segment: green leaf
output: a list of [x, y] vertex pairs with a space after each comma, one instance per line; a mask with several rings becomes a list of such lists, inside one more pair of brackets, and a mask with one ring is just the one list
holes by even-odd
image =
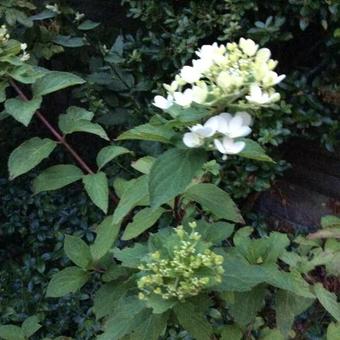
[[37, 165], [44, 159], [49, 156], [51, 152], [55, 149], [57, 143], [47, 138], [43, 139], [35, 137], [31, 139], [26, 141], [16, 148], [11, 154], [8, 161], [8, 166], [11, 180], [27, 172], [33, 168]]
[[92, 259], [89, 246], [79, 237], [75, 236], [67, 235], [65, 235], [64, 246], [64, 250], [68, 258], [76, 265], [84, 269], [88, 269], [88, 268], [92, 261]]
[[4, 326], [0, 326], [0, 338], [1, 338], [5, 340], [25, 340], [25, 335], [23, 331], [20, 327], [13, 325], [2, 325]]
[[245, 148], [238, 155], [245, 158], [253, 159], [255, 160], [268, 162], [275, 163], [269, 156], [267, 156], [265, 152], [261, 146], [256, 142], [250, 139], [244, 138], [240, 139], [246, 143], [246, 144]]
[[205, 183], [201, 183], [192, 186], [186, 191], [184, 195], [187, 199], [192, 200], [200, 204], [203, 208], [205, 210], [214, 214], [217, 218], [222, 219], [226, 219], [234, 222], [241, 223], [245, 223], [236, 205], [227, 193], [213, 184]]
[[141, 259], [149, 253], [148, 248], [140, 243], [136, 243], [133, 247], [129, 248], [125, 248], [121, 250], [117, 248], [114, 249], [113, 253], [115, 258], [122, 262], [122, 266], [130, 268], [138, 268], [138, 267], [141, 263]]
[[151, 156], [147, 156], [143, 157], [134, 162], [132, 162], [131, 166], [138, 171], [144, 174], [149, 174], [152, 166], [155, 160], [155, 158]]
[[232, 224], [225, 222], [208, 223], [203, 220], [202, 220], [198, 222], [198, 223], [196, 231], [201, 235], [203, 240], [216, 244], [225, 240], [230, 236], [231, 236], [234, 230], [235, 226]]
[[129, 182], [128, 186], [127, 186], [122, 195], [118, 205], [115, 210], [113, 217], [113, 223], [117, 224], [121, 222], [124, 217], [135, 207], [139, 205], [143, 205], [140, 203], [145, 203], [146, 206], [149, 202], [145, 202], [148, 198], [148, 177], [144, 175], [140, 177]]
[[273, 329], [265, 328], [261, 333], [261, 335], [260, 340], [285, 340], [283, 336], [278, 329]]
[[109, 193], [107, 177], [104, 172], [97, 172], [99, 173], [87, 175], [83, 177], [83, 181], [85, 189], [94, 204], [98, 207], [105, 213], [107, 213], [108, 207], [108, 197]]
[[130, 286], [124, 282], [113, 282], [101, 286], [95, 294], [94, 301], [94, 311], [97, 320], [112, 313], [116, 307], [119, 300], [124, 298], [127, 293]]
[[61, 297], [69, 293], [74, 292], [78, 290], [87, 282], [89, 278], [89, 274], [80, 268], [76, 267], [68, 267], [53, 275], [51, 280], [48, 285], [46, 295], [48, 297]]
[[146, 318], [149, 313], [145, 308], [143, 303], [139, 300], [132, 297], [130, 298], [123, 299], [118, 302], [114, 311], [111, 318], [109, 318], [105, 326], [105, 333], [97, 337], [98, 340], [105, 340], [122, 339], [126, 335], [132, 333]]
[[340, 340], [340, 323], [330, 323], [327, 329], [327, 340]]
[[68, 87], [85, 83], [83, 79], [71, 73], [66, 72], [54, 71], [50, 71], [45, 75], [37, 80], [33, 85], [33, 90], [34, 96], [42, 96]]
[[22, 327], [21, 327], [26, 337], [28, 338], [35, 333], [42, 327], [39, 323], [39, 318], [36, 316], [33, 316], [26, 318], [22, 325]]
[[73, 48], [81, 47], [85, 45], [85, 42], [83, 38], [81, 37], [75, 37], [63, 35], [57, 35], [53, 40], [53, 42], [64, 47]]
[[56, 190], [72, 183], [79, 180], [83, 177], [83, 172], [77, 167], [73, 165], [67, 165], [61, 164], [63, 165], [59, 165], [53, 166], [43, 171], [33, 182], [33, 190], [35, 194], [44, 191]]
[[321, 218], [321, 226], [323, 229], [332, 228], [336, 228], [340, 227], [340, 218], [336, 216], [330, 215], [326, 215]]
[[167, 326], [167, 322], [169, 315], [165, 313], [158, 315], [150, 312], [144, 319], [138, 327], [134, 329], [133, 335], [133, 339], [144, 340], [159, 340], [160, 338], [165, 332]]
[[241, 340], [243, 336], [242, 331], [235, 325], [227, 325], [223, 327], [221, 334], [221, 340]]
[[119, 156], [124, 154], [131, 153], [131, 151], [125, 148], [120, 146], [111, 145], [105, 147], [101, 149], [97, 156], [96, 161], [99, 169], [101, 169], [107, 164], [115, 158]]
[[180, 325], [192, 335], [195, 339], [200, 340], [205, 340], [210, 339], [213, 334], [213, 330], [212, 327], [205, 317], [203, 313], [197, 310], [193, 304], [187, 302], [185, 303], [180, 303], [175, 306], [174, 311]]
[[119, 232], [120, 226], [119, 224], [113, 224], [113, 220], [112, 216], [107, 216], [101, 223], [97, 228], [97, 235], [93, 245], [90, 246], [91, 253], [94, 260], [98, 260], [104, 256], [112, 247], [114, 243], [117, 238]]
[[154, 294], [153, 294], [149, 296], [146, 302], [147, 307], [152, 308], [154, 314], [160, 314], [164, 313], [175, 305], [177, 301], [175, 300], [167, 300], [163, 299], [160, 295]]
[[227, 304], [229, 312], [234, 319], [235, 322], [242, 326], [246, 326], [250, 323], [255, 320], [257, 313], [264, 307], [266, 290], [264, 285], [259, 285], [248, 292], [240, 293], [235, 292], [234, 294], [233, 301], [226, 301], [230, 303]]
[[125, 132], [118, 137], [117, 140], [139, 140], [154, 141], [164, 143], [171, 143], [171, 139], [173, 138], [175, 134], [172, 129], [164, 126], [154, 126], [150, 124], [145, 124], [136, 127], [132, 129]]
[[337, 296], [333, 293], [332, 293], [325, 289], [321, 283], [318, 283], [314, 285], [314, 291], [319, 301], [324, 308], [339, 322], [340, 322], [340, 303], [337, 302]]
[[25, 101], [17, 98], [8, 99], [5, 103], [5, 109], [8, 114], [21, 123], [26, 126], [28, 126], [34, 114], [40, 107], [42, 101], [42, 97], [36, 97], [29, 101]]
[[197, 150], [189, 149], [178, 149], [174, 148], [167, 151], [160, 156], [154, 163], [151, 169], [150, 174], [149, 186], [150, 200], [151, 207], [155, 209], [164, 203], [166, 203], [179, 194], [183, 193], [192, 180], [193, 178], [202, 167], [206, 159], [206, 151], [198, 149]]
[[88, 31], [86, 30], [91, 30], [99, 26], [100, 24], [101, 23], [90, 21], [92, 20], [85, 20], [84, 22], [79, 25], [78, 24], [78, 29], [81, 30]]
[[276, 295], [275, 301], [275, 305], [277, 325], [278, 328], [284, 336], [286, 338], [288, 338], [289, 333], [293, 325], [295, 319], [298, 315], [302, 313], [311, 306], [315, 299], [309, 299], [298, 296], [290, 292], [282, 290], [279, 290]]
[[156, 210], [152, 210], [151, 208], [145, 208], [137, 213], [134, 217], [133, 222], [129, 223], [126, 228], [122, 237], [122, 240], [129, 240], [138, 236], [148, 229], [153, 226], [160, 217], [165, 211], [164, 209], [160, 207]]

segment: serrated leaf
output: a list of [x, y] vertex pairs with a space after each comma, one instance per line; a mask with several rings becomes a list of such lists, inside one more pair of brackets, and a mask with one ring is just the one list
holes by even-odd
[[109, 283], [101, 286], [95, 294], [94, 301], [94, 311], [97, 320], [112, 313], [116, 307], [119, 300], [124, 298], [129, 289], [129, 285], [123, 282], [116, 282], [112, 283]]
[[323, 229], [330, 228], [339, 228], [340, 226], [340, 218], [336, 216], [330, 215], [326, 215], [321, 218], [321, 226]]
[[28, 338], [35, 333], [42, 327], [39, 323], [39, 318], [36, 316], [33, 316], [26, 318], [21, 327], [26, 337]]
[[70, 235], [65, 235], [64, 246], [64, 250], [68, 258], [76, 265], [84, 269], [87, 269], [89, 265], [90, 265], [92, 261], [92, 257], [91, 255], [89, 246], [79, 237]]
[[233, 233], [235, 226], [232, 224], [225, 222], [208, 223], [203, 220], [202, 220], [198, 222], [198, 224], [196, 230], [202, 237], [202, 239], [213, 244], [216, 244], [225, 240]]
[[107, 177], [104, 172], [97, 172], [99, 173], [87, 175], [83, 177], [83, 181], [85, 189], [94, 204], [98, 207], [105, 213], [107, 213], [108, 207], [108, 197], [109, 193]]
[[241, 223], [245, 223], [236, 205], [227, 193], [213, 184], [205, 183], [201, 183], [192, 186], [186, 191], [184, 195], [187, 199], [192, 200], [200, 204], [203, 209], [214, 214], [217, 218], [222, 219], [226, 219], [234, 222]]
[[43, 171], [33, 182], [33, 190], [35, 194], [44, 191], [56, 190], [72, 183], [79, 180], [83, 177], [83, 172], [77, 167], [73, 165], [65, 164], [53, 166]]
[[153, 210], [150, 208], [145, 208], [137, 213], [134, 217], [133, 221], [128, 224], [122, 236], [122, 240], [129, 240], [138, 236], [151, 227], [155, 224], [160, 217], [165, 211], [161, 206], [159, 209]]
[[97, 156], [96, 161], [99, 169], [101, 169], [107, 164], [117, 157], [124, 154], [131, 153], [131, 151], [125, 148], [120, 146], [111, 145], [105, 147], [101, 149]]
[[140, 300], [131, 297], [131, 298], [122, 299], [116, 306], [111, 318], [109, 318], [105, 326], [105, 332], [97, 337], [98, 340], [104, 340], [121, 339], [126, 335], [132, 333], [145, 319], [149, 313], [145, 308], [144, 304]]
[[97, 235], [93, 245], [90, 246], [91, 253], [94, 260], [98, 260], [104, 256], [112, 247], [118, 235], [120, 228], [120, 224], [113, 224], [113, 216], [107, 216], [101, 223], [97, 228]]
[[35, 137], [31, 139], [26, 141], [16, 148], [11, 154], [8, 161], [8, 166], [11, 180], [27, 172], [33, 168], [37, 165], [44, 159], [49, 156], [51, 152], [55, 149], [57, 143], [47, 138], [43, 139]]
[[265, 152], [261, 146], [256, 142], [250, 139], [244, 138], [240, 139], [246, 143], [245, 147], [238, 155], [245, 158], [253, 159], [255, 160], [268, 162], [275, 163]]
[[78, 290], [87, 282], [89, 278], [89, 274], [80, 268], [76, 267], [68, 267], [53, 275], [51, 280], [48, 285], [46, 295], [48, 297], [61, 297], [69, 293], [72, 293]]
[[8, 99], [5, 103], [5, 108], [6, 112], [19, 122], [26, 126], [28, 126], [33, 116], [37, 109], [39, 109], [42, 101], [42, 97], [36, 97], [29, 101], [24, 101], [18, 98], [16, 98]]
[[205, 340], [210, 339], [213, 333], [212, 327], [205, 317], [203, 313], [197, 310], [193, 304], [188, 302], [184, 303], [179, 303], [174, 307], [174, 311], [180, 325], [192, 335], [195, 339], [200, 340]]
[[175, 149], [175, 148], [167, 151], [160, 156], [154, 163], [151, 169], [149, 182], [150, 204], [153, 209], [154, 209], [169, 201], [179, 194], [183, 193], [194, 177], [202, 167], [206, 159], [206, 153], [204, 150], [182, 149]]
[[55, 71], [51, 71], [47, 73], [42, 77], [38, 79], [33, 85], [33, 90], [34, 96], [41, 96], [63, 89], [71, 86], [83, 84], [85, 81], [81, 78], [71, 73], [65, 72]]
[[152, 166], [155, 160], [155, 158], [151, 156], [146, 156], [141, 158], [136, 161], [131, 163], [131, 166], [138, 171], [144, 174], [149, 174]]
[[0, 338], [4, 339], [5, 340], [25, 340], [25, 335], [23, 331], [20, 327], [13, 325], [4, 325], [0, 326]]
[[81, 30], [88, 31], [86, 30], [91, 30], [99, 26], [101, 24], [98, 22], [94, 22], [90, 20], [85, 20], [84, 22], [79, 25], [78, 24], [78, 29]]
[[171, 140], [175, 134], [171, 129], [164, 126], [154, 126], [150, 124], [145, 124], [136, 127], [121, 134], [116, 140], [139, 140], [154, 141], [164, 143], [171, 143]]
[[175, 300], [167, 300], [163, 299], [160, 295], [154, 294], [153, 294], [149, 296], [146, 302], [147, 307], [152, 308], [154, 314], [160, 314], [164, 313], [175, 305], [177, 301]]
[[121, 196], [121, 198], [115, 210], [113, 217], [113, 223], [119, 224], [126, 215], [134, 208], [139, 205], [143, 205], [142, 203], [146, 203], [147, 206], [148, 195], [148, 177], [144, 175], [136, 179], [129, 181], [128, 185]]
[[133, 247], [121, 249], [115, 248], [113, 252], [115, 258], [122, 262], [122, 266], [130, 268], [138, 268], [138, 267], [141, 263], [141, 259], [149, 253], [148, 249], [146, 246], [139, 243], [136, 243]]
[[242, 331], [235, 325], [227, 325], [223, 327], [221, 334], [221, 340], [241, 340], [243, 336]]
[[327, 340], [340, 340], [340, 323], [330, 323], [327, 329]]
[[321, 283], [318, 283], [314, 285], [314, 291], [318, 299], [321, 304], [328, 312], [330, 314], [339, 322], [340, 322], [340, 304], [337, 300], [337, 296], [333, 293], [332, 293], [325, 289]]
[[229, 312], [233, 318], [235, 322], [242, 326], [246, 326], [250, 323], [255, 320], [257, 314], [264, 306], [264, 301], [266, 290], [264, 285], [260, 285], [247, 292], [243, 293], [239, 292], [234, 293], [233, 301], [228, 303], [227, 304]]
[[295, 319], [298, 315], [302, 313], [311, 306], [315, 299], [309, 299], [298, 296], [290, 292], [282, 290], [279, 290], [276, 295], [275, 300], [275, 306], [277, 326], [283, 335], [287, 338], [292, 327]]

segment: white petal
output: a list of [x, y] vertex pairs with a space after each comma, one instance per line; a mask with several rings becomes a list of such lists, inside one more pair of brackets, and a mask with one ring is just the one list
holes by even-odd
[[186, 81], [188, 83], [193, 83], [199, 80], [201, 76], [201, 74], [198, 70], [193, 67], [189, 66], [184, 66], [181, 71], [180, 75], [182, 79]]
[[203, 104], [205, 101], [207, 97], [208, 93], [208, 91], [206, 87], [205, 88], [197, 86], [193, 86], [192, 91], [192, 95], [193, 101], [199, 104]]
[[205, 124], [204, 125], [204, 126], [209, 128], [213, 130], [215, 134], [216, 131], [220, 131], [221, 128], [225, 128], [226, 124], [225, 120], [222, 117], [218, 116], [214, 116], [210, 118], [209, 118]]
[[238, 130], [242, 127], [243, 123], [243, 121], [242, 117], [238, 116], [235, 116], [230, 120], [229, 125], [229, 130], [230, 132], [234, 132]]
[[183, 137], [183, 142], [187, 147], [192, 148], [198, 147], [202, 145], [203, 144], [203, 140], [201, 140], [199, 136], [197, 134], [190, 132], [186, 133], [185, 133]]
[[165, 110], [169, 108], [172, 104], [173, 103], [169, 100], [163, 97], [163, 96], [158, 95], [154, 97], [154, 100], [153, 105], [161, 109], [165, 109]]
[[244, 137], [250, 134], [252, 130], [251, 129], [249, 126], [242, 126], [237, 130], [235, 130], [229, 133], [228, 136], [228, 137], [233, 138]]
[[249, 126], [253, 124], [253, 120], [250, 114], [246, 112], [242, 111], [243, 112], [237, 112], [235, 115], [235, 117], [241, 117], [243, 121], [243, 125], [245, 125]]
[[226, 152], [221, 141], [217, 139], [215, 139], [214, 142], [216, 148], [220, 153], [225, 154]]
[[257, 61], [266, 62], [270, 59], [271, 53], [271, 51], [267, 48], [262, 48], [257, 51], [256, 58]]
[[178, 105], [186, 107], [191, 105], [192, 101], [192, 89], [186, 89], [183, 93], [179, 92], [176, 92], [173, 94], [175, 101]]
[[225, 153], [230, 154], [237, 154], [243, 150], [245, 146], [245, 142], [241, 141], [236, 142], [232, 139], [225, 137], [223, 140], [223, 148], [225, 149]]
[[200, 125], [202, 124], [198, 124], [194, 126], [190, 129], [190, 130], [196, 134], [203, 138], [210, 137], [216, 132], [212, 129], [212, 128], [204, 126]]
[[232, 118], [232, 115], [230, 113], [224, 112], [222, 113], [220, 113], [219, 116], [223, 118], [228, 124]]

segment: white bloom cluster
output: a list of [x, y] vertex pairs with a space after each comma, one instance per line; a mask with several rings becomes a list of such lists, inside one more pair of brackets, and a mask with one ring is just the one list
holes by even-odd
[[245, 146], [244, 141], [235, 141], [236, 138], [245, 137], [251, 133], [252, 117], [246, 112], [237, 112], [234, 116], [229, 113], [222, 113], [212, 117], [207, 120], [204, 125], [198, 124], [190, 128], [191, 132], [185, 133], [183, 137], [183, 143], [190, 148], [200, 147], [207, 142], [214, 146], [219, 152], [223, 154], [225, 160], [228, 154], [237, 154], [243, 150]]
[[26, 50], [27, 49], [27, 45], [26, 43], [22, 43], [20, 46], [23, 53], [21, 57], [20, 56], [20, 60], [24, 62], [28, 60], [29, 60], [30, 56], [29, 52], [28, 54]]
[[48, 4], [44, 7], [47, 9], [57, 14], [61, 14], [61, 10], [60, 12], [58, 4], [54, 3], [56, 4], [50, 5]]
[[74, 21], [76, 22], [80, 22], [85, 16], [85, 15], [84, 13], [76, 12], [75, 15]]
[[10, 37], [9, 33], [8, 33], [6, 25], [2, 25], [0, 28], [0, 44], [6, 44], [8, 41]]
[[218, 45], [216, 42], [211, 45], [203, 45], [196, 53], [199, 59], [194, 59], [191, 66], [184, 66], [171, 84], [163, 84], [168, 93], [167, 98], [160, 96], [156, 96], [154, 100], [154, 105], [165, 110], [172, 106], [175, 103], [182, 107], [189, 107], [194, 103], [209, 106], [219, 103], [229, 104], [234, 103], [248, 103], [257, 106], [261, 106], [270, 104], [279, 100], [281, 96], [274, 90], [274, 86], [284, 79], [286, 75], [279, 75], [273, 71], [278, 63], [271, 58], [271, 53], [269, 49], [259, 47], [253, 40], [241, 38], [239, 43], [229, 43], [226, 45]]

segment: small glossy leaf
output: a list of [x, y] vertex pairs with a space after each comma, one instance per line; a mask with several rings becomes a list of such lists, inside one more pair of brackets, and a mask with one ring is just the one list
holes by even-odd
[[155, 158], [151, 156], [147, 156], [143, 157], [134, 162], [132, 162], [131, 166], [138, 171], [144, 174], [149, 174], [152, 166], [155, 160]]
[[83, 172], [77, 167], [73, 165], [68, 165], [65, 164], [53, 166], [43, 171], [33, 182], [33, 189], [35, 194], [44, 191], [56, 190], [72, 183], [79, 180], [83, 177]]
[[15, 98], [9, 99], [5, 102], [5, 108], [6, 112], [12, 116], [15, 119], [21, 123], [26, 126], [28, 126], [33, 116], [37, 109], [39, 109], [42, 101], [42, 97], [36, 97], [29, 101], [24, 101], [20, 99]]
[[78, 290], [87, 282], [89, 278], [89, 274], [80, 268], [78, 267], [68, 267], [53, 275], [51, 280], [48, 285], [47, 290], [46, 297], [61, 297], [69, 293], [74, 292]]
[[65, 72], [56, 71], [47, 72], [43, 77], [38, 79], [33, 85], [33, 92], [35, 96], [41, 96], [63, 89], [71, 86], [83, 84], [85, 81], [77, 75], [71, 73]]
[[89, 246], [79, 237], [70, 235], [65, 235], [64, 246], [64, 250], [68, 258], [76, 265], [86, 270], [91, 263], [92, 259]]
[[107, 213], [108, 207], [108, 197], [109, 193], [107, 177], [104, 172], [99, 172], [96, 174], [92, 174], [84, 176], [83, 179], [84, 186], [86, 191], [94, 204], [100, 208], [104, 213]]
[[155, 224], [160, 217], [165, 211], [165, 210], [161, 207], [154, 211], [150, 208], [145, 208], [137, 213], [134, 217], [133, 221], [127, 225], [121, 240], [129, 240], [138, 236], [151, 227]]
[[91, 30], [99, 26], [100, 24], [101, 23], [90, 21], [92, 20], [85, 20], [84, 22], [79, 25], [78, 24], [78, 29], [81, 30], [88, 31], [86, 30]]
[[206, 183], [202, 183], [191, 186], [185, 193], [184, 196], [188, 199], [192, 200], [200, 204], [203, 208], [205, 210], [214, 214], [217, 218], [230, 220], [231, 221], [241, 223], [245, 223], [236, 205], [227, 193], [213, 184]]
[[31, 139], [26, 141], [15, 149], [11, 154], [8, 161], [8, 167], [10, 175], [10, 179], [13, 179], [27, 172], [33, 168], [37, 165], [44, 159], [49, 156], [51, 152], [55, 149], [57, 143], [47, 138], [43, 139], [35, 137]]
[[206, 153], [204, 150], [182, 149], [170, 149], [161, 155], [154, 163], [151, 169], [150, 174], [149, 186], [150, 200], [151, 207], [155, 209], [164, 203], [166, 203], [179, 194], [183, 193], [194, 177], [202, 167], [206, 159]]
[[127, 153], [131, 153], [131, 151], [125, 148], [120, 146], [110, 145], [101, 149], [97, 156], [97, 157], [96, 161], [99, 169], [101, 169], [107, 164], [115, 158], [119, 156]]
[[53, 42], [64, 47], [73, 48], [81, 47], [85, 45], [85, 42], [83, 38], [81, 37], [75, 37], [62, 35], [58, 35], [54, 38]]

